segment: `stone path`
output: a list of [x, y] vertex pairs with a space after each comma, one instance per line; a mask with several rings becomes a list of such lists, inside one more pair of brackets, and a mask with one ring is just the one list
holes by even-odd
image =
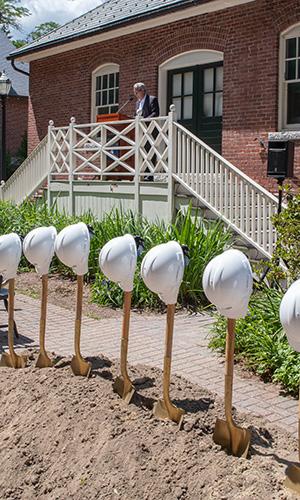
[[[181, 315], [176, 315], [173, 349], [172, 371], [222, 396], [224, 392], [224, 362], [222, 357], [218, 356], [208, 348], [210, 326], [213, 319], [206, 315]], [[277, 387], [271, 384], [266, 384], [255, 378], [245, 378], [239, 374], [235, 374], [234, 385], [234, 405], [238, 408], [263, 417], [295, 435], [297, 431], [298, 414], [298, 403], [294, 398], [281, 396]], [[132, 314], [131, 321], [129, 353], [129, 360], [131, 364], [142, 363], [162, 368], [164, 343], [165, 315], [144, 315]], [[119, 318], [97, 320], [83, 316], [82, 329], [82, 351], [84, 355], [96, 355], [101, 352], [109, 357], [119, 357], [119, 349], [121, 325]], [[49, 304], [46, 342], [48, 350], [63, 355], [73, 354], [74, 312]], [[15, 316], [20, 334], [18, 347], [31, 346], [38, 346], [39, 301], [23, 295], [17, 295]], [[1, 326], [0, 331], [0, 348], [7, 349], [6, 327]], [[0, 326], [7, 321], [7, 315], [4, 309], [0, 309]]]

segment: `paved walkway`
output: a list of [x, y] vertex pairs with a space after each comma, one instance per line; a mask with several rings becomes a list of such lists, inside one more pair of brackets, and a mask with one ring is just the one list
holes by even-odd
[[[224, 363], [222, 357], [218, 356], [208, 348], [209, 336], [209, 329], [212, 319], [206, 315], [186, 315], [177, 315], [175, 323], [173, 350], [172, 371], [222, 396], [224, 392]], [[277, 387], [271, 384], [266, 384], [254, 378], [247, 379], [235, 374], [234, 387], [234, 405], [241, 410], [245, 410], [264, 417], [268, 420], [296, 435], [298, 418], [298, 402], [293, 398], [281, 396]], [[162, 368], [164, 343], [165, 316], [151, 316], [132, 314], [131, 321], [129, 355], [130, 364], [142, 363], [157, 367]], [[97, 320], [87, 317], [83, 317], [82, 328], [82, 351], [84, 355], [95, 355], [101, 352], [109, 357], [119, 357], [120, 332], [121, 328], [120, 320], [116, 318]], [[49, 304], [46, 341], [48, 350], [63, 355], [73, 354], [74, 312]], [[19, 345], [31, 347], [38, 346], [39, 301], [23, 295], [16, 295], [16, 309], [15, 316], [20, 334]], [[0, 327], [0, 347], [7, 349], [6, 327]], [[7, 322], [7, 313], [0, 308], [0, 325]]]

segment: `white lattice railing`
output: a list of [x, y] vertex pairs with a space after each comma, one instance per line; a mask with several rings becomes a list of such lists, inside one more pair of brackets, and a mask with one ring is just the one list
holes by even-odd
[[278, 210], [278, 199], [239, 170], [199, 139], [178, 123], [174, 123], [177, 147], [177, 160], [173, 172], [175, 179], [182, 184], [207, 207], [230, 226], [252, 245], [262, 252], [265, 256], [270, 257], [273, 251], [276, 235], [271, 218]]
[[152, 175], [157, 178], [168, 172], [169, 138], [169, 117], [158, 117], [154, 119], [144, 119], [139, 116], [131, 120], [76, 125], [74, 117], [68, 127], [55, 127], [50, 123], [48, 135], [49, 139], [50, 168], [49, 175], [49, 181], [62, 179], [77, 180], [88, 180], [133, 179], [138, 175], [140, 179]]
[[17, 204], [22, 202], [27, 197], [29, 197], [35, 193], [41, 186], [47, 178], [49, 168], [49, 164], [47, 150], [47, 135], [33, 151], [17, 170], [12, 175], [6, 182], [1, 184], [0, 191], [0, 200], [8, 201], [12, 201]]

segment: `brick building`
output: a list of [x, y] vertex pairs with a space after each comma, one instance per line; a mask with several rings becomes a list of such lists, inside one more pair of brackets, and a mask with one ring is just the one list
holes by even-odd
[[[70, 116], [75, 116], [78, 124], [95, 121], [96, 114], [116, 111], [128, 98], [136, 81], [145, 81], [150, 93], [158, 95], [162, 114], [166, 114], [169, 104], [175, 103], [179, 121], [218, 151], [226, 158], [256, 181], [272, 189], [275, 184], [266, 177], [266, 143], [270, 132], [289, 132], [295, 140], [300, 136], [300, 0], [110, 0], [93, 10], [25, 47], [11, 53], [9, 58], [30, 63], [30, 94], [28, 119], [29, 149], [33, 149], [46, 134], [49, 118], [58, 126], [69, 124]], [[300, 148], [296, 148], [295, 184], [300, 184]], [[134, 102], [124, 108], [129, 116], [134, 113]]]
[[[28, 76], [20, 73], [14, 69], [6, 58], [10, 52], [15, 48], [5, 33], [0, 30], [0, 72], [4, 70], [6, 75], [8, 76], [12, 83], [11, 89], [7, 99], [6, 120], [6, 150], [13, 159], [15, 157], [19, 149], [24, 136], [27, 132], [28, 118], [28, 88], [29, 80]], [[28, 66], [25, 62], [17, 65], [24, 71], [28, 71]], [[0, 124], [2, 123], [1, 114], [1, 108], [0, 111]]]

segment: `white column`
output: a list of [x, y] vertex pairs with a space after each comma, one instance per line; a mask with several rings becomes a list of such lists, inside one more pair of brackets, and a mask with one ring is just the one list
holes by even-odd
[[73, 184], [73, 173], [75, 165], [73, 154], [73, 151], [75, 139], [74, 134], [75, 136], [74, 125], [76, 121], [75, 117], [71, 117], [69, 127], [69, 211], [70, 215], [74, 216], [74, 205]]
[[176, 130], [174, 125], [175, 117], [175, 113], [176, 109], [174, 104], [172, 104], [168, 115], [169, 125], [169, 132], [168, 137], [169, 141], [168, 146], [168, 201], [167, 199], [168, 207], [168, 221], [172, 223], [174, 212], [174, 188], [173, 171], [176, 171], [175, 167], [177, 158], [176, 155]]
[[54, 126], [54, 121], [50, 119], [48, 126], [48, 130], [47, 151], [47, 173], [48, 171], [47, 178], [47, 182], [48, 186], [47, 193], [47, 199], [48, 209], [50, 209], [51, 203], [51, 179], [52, 163], [51, 159], [52, 143], [52, 129]]
[[134, 181], [135, 185], [134, 194], [134, 212], [139, 215], [140, 212], [140, 156], [140, 151], [141, 133], [140, 128], [141, 110], [139, 110], [135, 118], [135, 168]]

